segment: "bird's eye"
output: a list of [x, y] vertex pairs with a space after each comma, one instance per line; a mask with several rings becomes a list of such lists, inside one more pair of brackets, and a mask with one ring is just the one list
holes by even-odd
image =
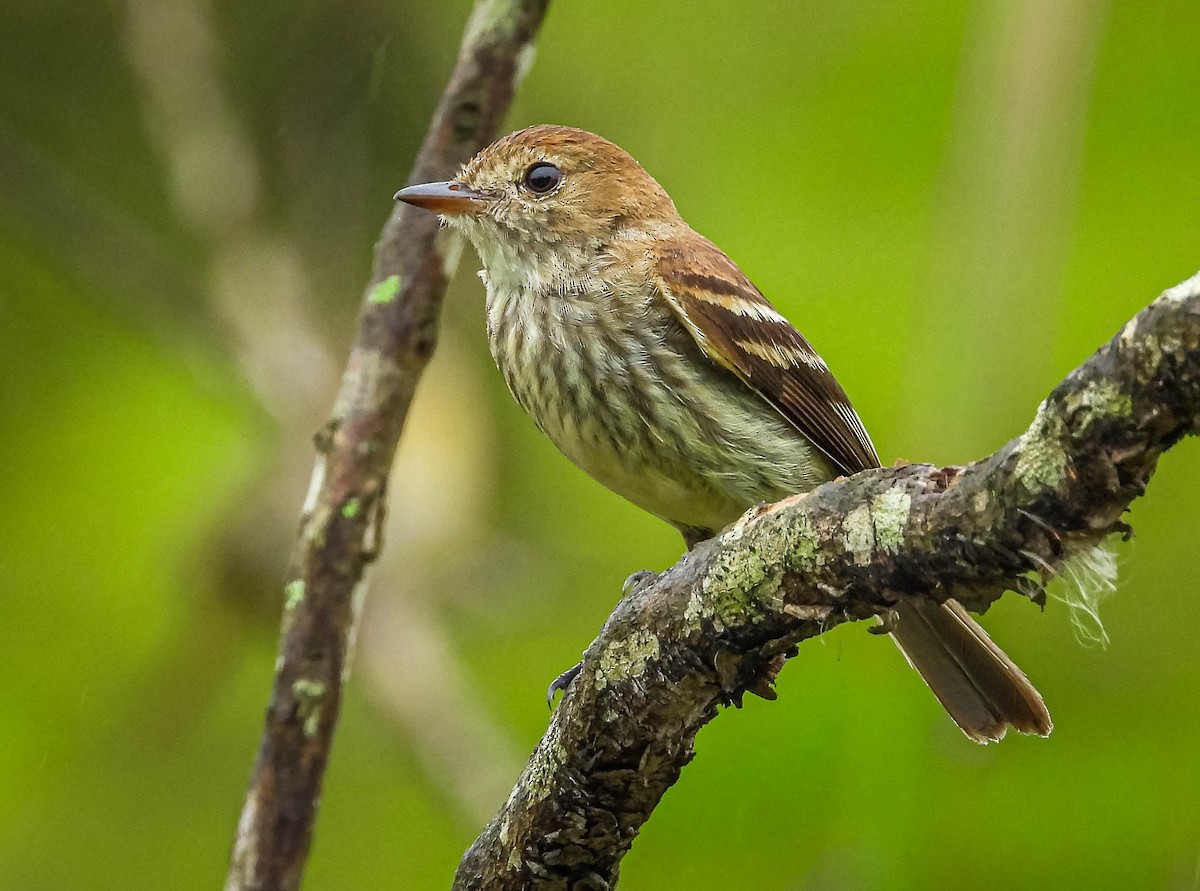
[[536, 194], [547, 194], [556, 188], [562, 181], [563, 175], [559, 168], [552, 164], [545, 162], [540, 162], [531, 166], [524, 175], [524, 185], [530, 191]]

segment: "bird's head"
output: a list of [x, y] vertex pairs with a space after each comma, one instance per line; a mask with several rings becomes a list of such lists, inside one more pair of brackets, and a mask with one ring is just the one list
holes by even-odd
[[672, 201], [657, 181], [620, 147], [588, 131], [553, 125], [540, 125], [517, 131], [494, 142], [465, 164], [454, 181], [413, 185], [397, 192], [396, 199], [436, 212], [471, 240], [491, 273], [495, 264], [542, 262], [576, 264], [579, 254], [592, 255], [616, 238], [663, 237], [682, 223]]

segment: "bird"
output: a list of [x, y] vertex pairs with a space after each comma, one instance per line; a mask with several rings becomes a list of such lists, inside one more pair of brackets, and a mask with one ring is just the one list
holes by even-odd
[[[593, 132], [544, 123], [501, 137], [465, 163], [453, 181], [413, 184], [395, 193], [398, 200], [436, 213], [473, 245], [482, 262], [489, 350], [514, 398], [561, 453], [601, 484], [681, 531], [687, 549], [715, 535], [750, 509], [880, 465], [878, 454], [856, 410], [820, 355], [722, 250], [687, 224], [664, 188], [628, 152]], [[886, 625], [899, 647], [967, 737], [981, 744], [1001, 739], [1008, 728], [1045, 737], [1053, 727], [1042, 697], [1024, 674], [957, 601], [903, 596]]]

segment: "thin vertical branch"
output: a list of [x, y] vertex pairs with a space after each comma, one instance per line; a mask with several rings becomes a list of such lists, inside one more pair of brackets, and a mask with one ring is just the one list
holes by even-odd
[[[318, 437], [319, 453], [292, 560], [275, 677], [263, 735], [238, 826], [226, 891], [298, 888], [307, 857], [324, 770], [328, 760], [368, 565], [381, 535], [387, 477], [415, 387], [433, 351], [442, 298], [457, 255], [454, 247], [440, 238], [434, 217], [404, 206], [390, 218], [377, 245], [373, 275], [364, 298], [359, 327], [330, 422]], [[467, 26], [456, 66], [432, 121], [408, 182], [450, 178], [458, 166], [495, 137], [525, 67], [549, 0], [478, 0]]]

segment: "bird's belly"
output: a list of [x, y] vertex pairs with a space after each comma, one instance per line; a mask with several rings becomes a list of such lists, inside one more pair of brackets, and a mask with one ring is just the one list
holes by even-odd
[[773, 500], [814, 487], [832, 476], [823, 458], [771, 406], [732, 375], [697, 354], [688, 355], [671, 348], [652, 324], [622, 331], [560, 310], [532, 319], [522, 316], [527, 300], [489, 303], [489, 338], [494, 358], [515, 398], [562, 453], [600, 483], [645, 510], [677, 526], [718, 531], [755, 503]]
[[659, 448], [647, 448], [647, 439], [630, 430], [614, 438], [609, 433], [591, 429], [587, 423], [578, 428], [551, 422], [540, 426], [563, 454], [595, 480], [637, 506], [675, 525], [717, 530], [733, 520], [749, 506], [770, 496], [757, 497], [746, 487], [730, 486], [712, 478], [698, 464], [712, 466], [721, 462], [719, 455], [698, 463], [694, 453], [685, 453], [661, 443]]

